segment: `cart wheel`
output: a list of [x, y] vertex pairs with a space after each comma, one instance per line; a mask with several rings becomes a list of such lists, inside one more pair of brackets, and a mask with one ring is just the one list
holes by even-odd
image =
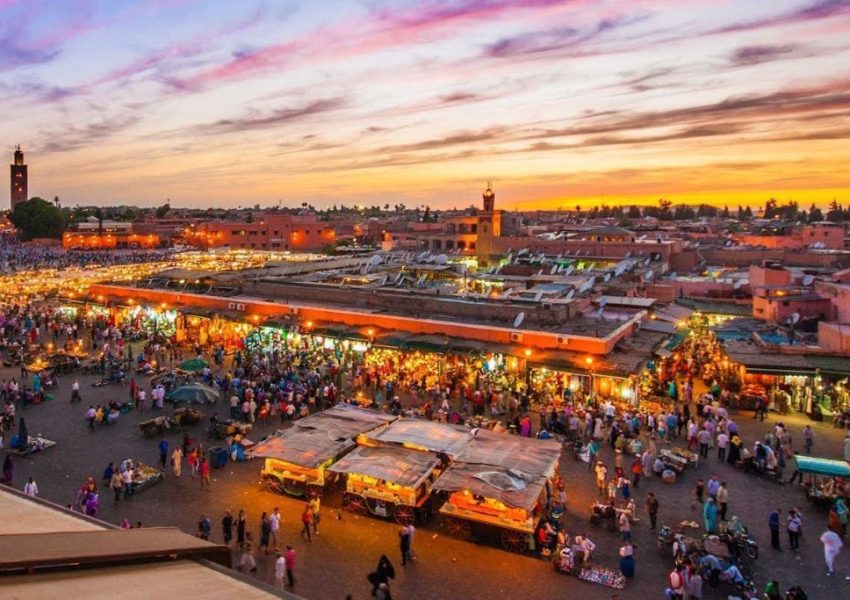
[[263, 485], [266, 490], [270, 492], [278, 494], [282, 494], [283, 492], [280, 481], [272, 475], [266, 475], [263, 480]]
[[754, 546], [748, 545], [747, 544], [745, 552], [747, 557], [751, 560], [756, 560], [758, 557], [758, 548]]
[[317, 498], [322, 498], [324, 491], [323, 487], [318, 485], [311, 485], [306, 485], [306, 497], [310, 499]]
[[350, 512], [357, 514], [365, 514], [368, 510], [365, 499], [362, 497], [356, 494], [346, 492], [343, 497], [343, 507]]
[[472, 529], [471, 524], [467, 521], [454, 517], [450, 517], [445, 520], [445, 525], [449, 534], [453, 537], [461, 539], [467, 539], [470, 537]]
[[518, 553], [524, 553], [528, 546], [526, 539], [526, 534], [517, 531], [509, 530], [503, 530], [501, 536], [501, 542], [503, 547], [507, 550]]
[[404, 505], [395, 505], [393, 515], [396, 522], [402, 525], [408, 525], [414, 523], [416, 515], [414, 510], [412, 507]]

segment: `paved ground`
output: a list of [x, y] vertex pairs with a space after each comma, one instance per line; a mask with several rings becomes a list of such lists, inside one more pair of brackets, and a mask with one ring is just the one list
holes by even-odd
[[[185, 469], [181, 480], [172, 477], [114, 508], [107, 493], [103, 494], [102, 518], [117, 525], [123, 517], [149, 525], [172, 525], [194, 533], [199, 514], [206, 511], [214, 520], [213, 540], [221, 540], [219, 521], [225, 509], [247, 511], [250, 528], [257, 532], [260, 513], [279, 505], [284, 516], [283, 541], [294, 545], [299, 556], [295, 591], [308, 598], [341, 599], [350, 593], [355, 599], [370, 597], [366, 576], [382, 553], [389, 554], [399, 573], [391, 588], [395, 599], [496, 598], [502, 596], [548, 598], [578, 595], [590, 599], [611, 599], [612, 591], [554, 573], [549, 564], [538, 559], [511, 554], [490, 545], [449, 539], [436, 521], [419, 527], [414, 543], [418, 561], [403, 569], [398, 561], [397, 526], [388, 522], [339, 512], [339, 494], [326, 499], [320, 536], [310, 544], [298, 537], [301, 502], [263, 492], [258, 484], [259, 461], [246, 461], [213, 471], [213, 491], [203, 493]], [[768, 577], [778, 579], [784, 588], [799, 582], [814, 600], [850, 595], [850, 552], [845, 550], [839, 558], [837, 577], [826, 578], [819, 538], [826, 516], [806, 510], [801, 553], [771, 551], [766, 518], [772, 507], [786, 508], [806, 503], [801, 490], [765, 481], [712, 460], [697, 473], [689, 472], [679, 483], [668, 485], [656, 480], [646, 481], [636, 493], [639, 508], [648, 490], [656, 491], [661, 504], [660, 523], [672, 523], [687, 517], [699, 521], [701, 512], [690, 504], [692, 487], [698, 475], [708, 479], [714, 470], [730, 484], [730, 514], [738, 514], [758, 539], [762, 552], [757, 564], [757, 580], [761, 586]], [[39, 432], [59, 443], [55, 448], [16, 461], [15, 485], [20, 488], [30, 474], [36, 478], [43, 498], [64, 504], [73, 502], [77, 489], [88, 474], [99, 477], [108, 462], [131, 458], [155, 464], [158, 439], [144, 439], [136, 424], [151, 412], [124, 414], [117, 426], [104, 426], [91, 433], [82, 416], [89, 403], [126, 398], [126, 387], [92, 388], [93, 377], [81, 377], [84, 404], [68, 404], [71, 379], [64, 379], [55, 401], [24, 409], [31, 435]], [[585, 532], [598, 544], [596, 560], [615, 569], [618, 535], [588, 524], [589, 507], [594, 494], [593, 481], [586, 465], [565, 454], [561, 467], [568, 488], [569, 508], [563, 523], [570, 534]], [[620, 598], [661, 598], [671, 563], [658, 557], [654, 538], [644, 520], [635, 527], [637, 574]], [[815, 452], [818, 456], [839, 457], [842, 431], [817, 424]], [[749, 413], [738, 417], [748, 445], [771, 424], [754, 422]], [[801, 416], [784, 416], [796, 441], [807, 419]], [[258, 577], [268, 581], [271, 558], [261, 557]], [[253, 440], [275, 429], [275, 423], [256, 427]], [[706, 593], [705, 598], [726, 598], [725, 590]], [[193, 433], [212, 446], [199, 425]], [[9, 369], [0, 371], [0, 378], [18, 374]], [[604, 448], [601, 457], [611, 460], [610, 449]], [[179, 443], [180, 435], [170, 434], [171, 444]]]

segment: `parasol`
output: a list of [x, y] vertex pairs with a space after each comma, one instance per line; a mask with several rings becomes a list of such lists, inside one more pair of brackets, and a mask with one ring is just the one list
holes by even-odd
[[198, 404], [213, 403], [220, 399], [220, 393], [211, 387], [200, 384], [191, 384], [180, 387], [168, 394], [167, 400], [175, 404]]
[[208, 365], [207, 361], [197, 358], [185, 361], [180, 364], [178, 368], [185, 371], [194, 373], [203, 371]]

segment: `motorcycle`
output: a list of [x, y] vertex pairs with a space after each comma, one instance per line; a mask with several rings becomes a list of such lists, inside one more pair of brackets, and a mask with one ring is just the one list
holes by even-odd
[[114, 371], [99, 381], [92, 383], [93, 387], [102, 387], [111, 384], [117, 383], [122, 385], [126, 382], [127, 376], [123, 371]]
[[728, 532], [718, 535], [719, 539], [727, 544], [731, 553], [737, 558], [744, 556], [751, 560], [758, 559], [758, 545], [755, 539], [750, 536], [745, 527], [742, 530], [736, 533], [732, 532]]

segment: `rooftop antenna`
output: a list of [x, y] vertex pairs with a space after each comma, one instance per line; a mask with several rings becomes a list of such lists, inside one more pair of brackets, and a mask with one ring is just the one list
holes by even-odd
[[513, 327], [515, 328], [519, 328], [523, 322], [525, 318], [525, 314], [524, 312], [520, 312], [515, 318], [513, 322]]

